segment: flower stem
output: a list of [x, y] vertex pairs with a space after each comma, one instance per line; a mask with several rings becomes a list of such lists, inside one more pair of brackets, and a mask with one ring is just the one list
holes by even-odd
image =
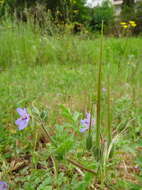
[[68, 158], [67, 159], [68, 161], [74, 165], [87, 172], [94, 174], [96, 174], [96, 171], [85, 167], [83, 165], [76, 161], [72, 159]]
[[55, 146], [57, 147], [57, 145], [54, 140], [53, 140], [48, 132], [45, 128], [43, 123], [42, 121], [41, 126], [43, 130], [50, 142], [51, 143]]
[[103, 47], [103, 20], [102, 22], [101, 35], [100, 50], [100, 59], [99, 64], [98, 79], [97, 95], [97, 113], [96, 120], [97, 118], [96, 123], [96, 151], [97, 155], [96, 155], [98, 159], [99, 159], [101, 155], [100, 154], [101, 150], [100, 141], [100, 136], [101, 120], [101, 88], [102, 72], [102, 63]]
[[107, 126], [108, 140], [108, 147], [110, 144], [112, 139], [112, 135], [111, 120], [111, 109], [110, 94], [110, 78], [108, 73], [107, 91], [107, 109], [108, 121]]

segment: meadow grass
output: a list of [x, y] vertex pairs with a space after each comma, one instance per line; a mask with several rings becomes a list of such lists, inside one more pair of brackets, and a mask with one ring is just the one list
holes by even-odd
[[[66, 189], [78, 190], [95, 189], [111, 189], [115, 190], [126, 189], [141, 189], [142, 173], [142, 155], [140, 151], [142, 143], [141, 139], [142, 121], [142, 117], [141, 113], [142, 109], [141, 101], [142, 93], [142, 83], [141, 79], [142, 67], [141, 61], [142, 43], [142, 38], [118, 38], [104, 37], [104, 45], [102, 58], [101, 101], [101, 134], [108, 134], [107, 128], [110, 123], [108, 111], [111, 112], [111, 120], [112, 134], [116, 141], [116, 145], [114, 149], [112, 158], [107, 157], [108, 153], [104, 151], [104, 158], [103, 162], [105, 166], [104, 170], [103, 183], [101, 182], [102, 174], [97, 172], [99, 164], [91, 152], [87, 152], [84, 145], [86, 138], [86, 134], [80, 134], [80, 119], [84, 117], [85, 113], [90, 111], [91, 107], [90, 102], [96, 105], [97, 97], [97, 82], [98, 64], [100, 57], [100, 38], [95, 38], [95, 35], [88, 37], [82, 34], [74, 36], [69, 34], [50, 36], [45, 33], [43, 34], [38, 30], [27, 24], [20, 24], [7, 22], [0, 31], [0, 106], [1, 110], [0, 115], [0, 179], [9, 183], [11, 190], [15, 189], [19, 190]], [[16, 107], [28, 108], [29, 112], [37, 108], [41, 111], [46, 109], [48, 113], [48, 119], [45, 123], [45, 127], [57, 143], [57, 147], [51, 145], [41, 132], [39, 127], [41, 123], [31, 122], [30, 126], [23, 131], [18, 131], [14, 121], [17, 119]], [[96, 171], [96, 175], [81, 168], [83, 167]], [[108, 138], [104, 138], [102, 143], [103, 145]], [[110, 100], [111, 107], [107, 107]], [[66, 158], [66, 154], [72, 158]], [[109, 158], [109, 162], [105, 161]]]

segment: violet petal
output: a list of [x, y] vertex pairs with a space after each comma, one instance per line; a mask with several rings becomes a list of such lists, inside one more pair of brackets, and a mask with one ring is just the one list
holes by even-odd
[[0, 190], [7, 190], [8, 186], [6, 182], [0, 181]]
[[27, 112], [26, 108], [22, 109], [23, 108], [18, 108], [16, 109], [19, 115], [22, 116], [26, 114], [27, 114]]
[[89, 129], [88, 127], [84, 127], [86, 128], [81, 128], [80, 131], [82, 133]]
[[88, 121], [89, 119], [90, 121], [91, 115], [90, 113], [86, 113], [86, 117]]
[[18, 123], [19, 127], [18, 125], [19, 130], [22, 130], [27, 127], [28, 123], [28, 122], [27, 118], [26, 120], [21, 120], [19, 124]]

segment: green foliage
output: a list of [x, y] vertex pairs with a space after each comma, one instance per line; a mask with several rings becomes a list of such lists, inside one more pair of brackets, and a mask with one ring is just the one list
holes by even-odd
[[92, 137], [93, 136], [89, 135], [88, 136], [86, 139], [86, 147], [89, 151], [92, 147]]
[[134, 0], [124, 0], [123, 2], [123, 6], [133, 6], [135, 2]]
[[[99, 189], [140, 189], [141, 185], [141, 167], [142, 163], [141, 146], [141, 135], [142, 118], [141, 114], [142, 110], [141, 99], [142, 92], [141, 85], [141, 76], [142, 68], [141, 64], [142, 38], [129, 38], [129, 40], [122, 38], [104, 38], [103, 60], [102, 65], [103, 70], [102, 83], [102, 88], [106, 88], [106, 92], [102, 92], [101, 104], [102, 108], [101, 115], [101, 145], [102, 153], [101, 161], [98, 162], [92, 151], [91, 144], [95, 150], [95, 138], [88, 137], [88, 132], [84, 133], [80, 133], [80, 119], [83, 119], [84, 113], [90, 111], [90, 97], [96, 96], [97, 86], [96, 78], [97, 74], [97, 64], [99, 60], [99, 47], [100, 39], [90, 39], [86, 38], [82, 35], [77, 36], [67, 35], [61, 36], [57, 33], [52, 37], [45, 33], [41, 33], [40, 29], [34, 25], [34, 27], [29, 23], [16, 23], [7, 18], [2, 24], [0, 40], [1, 47], [0, 50], [0, 103], [1, 107], [0, 118], [0, 180], [6, 180], [11, 189], [37, 190], [52, 189], [74, 190]], [[111, 69], [110, 72], [110, 99], [112, 106], [112, 141], [108, 147], [106, 136], [107, 122], [107, 87], [108, 65]], [[22, 131], [18, 131], [15, 122], [18, 116], [16, 112], [16, 107], [27, 107], [31, 116], [31, 120], [28, 127]], [[41, 127], [42, 123], [56, 144], [52, 144], [47, 136], [42, 132]], [[78, 166], [69, 162], [67, 158], [71, 158], [77, 161]], [[91, 136], [96, 136], [96, 125], [92, 131]], [[114, 144], [116, 144], [112, 157], [110, 158], [111, 151]], [[87, 172], [83, 167], [95, 171], [95, 173]], [[86, 138], [88, 144], [89, 152], [86, 148]], [[131, 178], [131, 182], [127, 181]]]
[[114, 22], [114, 9], [110, 2], [108, 1], [104, 1], [101, 6], [95, 7], [92, 11], [92, 19], [90, 24], [92, 29], [96, 31], [100, 31], [101, 29], [102, 19], [104, 22], [104, 31], [106, 31], [106, 32], [110, 29], [111, 29]]
[[[1, 13], [0, 15], [4, 14], [4, 9], [6, 13], [7, 11], [13, 14], [16, 12], [18, 18], [20, 18], [25, 21], [26, 20], [28, 19], [26, 14], [29, 14], [35, 18], [33, 19], [39, 20], [42, 18], [42, 23], [45, 22], [45, 18], [43, 19], [42, 17], [46, 17], [47, 15], [46, 13], [50, 10], [55, 21], [56, 22], [65, 22], [63, 23], [70, 22], [77, 22], [84, 23], [88, 22], [90, 18], [89, 15], [89, 8], [88, 8], [84, 6], [85, 2], [85, 0], [72, 0], [74, 1], [66, 0], [35, 0], [37, 1], [33, 0], [19, 0], [6, 0], [4, 3], [3, 7], [1, 9]], [[43, 10], [37, 10], [41, 7], [44, 7]], [[44, 16], [42, 12], [43, 11], [45, 12]], [[41, 11], [40, 13], [39, 15], [39, 11]]]
[[74, 143], [74, 139], [72, 134], [69, 135], [69, 131], [64, 130], [66, 129], [66, 126], [61, 126], [57, 125], [56, 128], [56, 134], [54, 138], [54, 139], [57, 144], [57, 148], [55, 150], [55, 155], [59, 160], [64, 158], [65, 155], [71, 150], [72, 150]]
[[[135, 5], [131, 6], [125, 5], [122, 7], [121, 15], [121, 19], [127, 21], [131, 20], [135, 20], [135, 9]], [[133, 12], [134, 14], [130, 14]]]
[[82, 23], [85, 24], [89, 25], [87, 24], [90, 22], [91, 18], [91, 9], [87, 7], [83, 6], [85, 5], [85, 0], [75, 0], [73, 4], [71, 10], [72, 14], [71, 12], [72, 16], [71, 21], [76, 22]]
[[135, 34], [141, 34], [142, 30], [142, 22], [141, 18], [142, 12], [142, 2], [137, 2], [136, 6], [135, 15], [135, 19], [137, 26], [135, 29]]

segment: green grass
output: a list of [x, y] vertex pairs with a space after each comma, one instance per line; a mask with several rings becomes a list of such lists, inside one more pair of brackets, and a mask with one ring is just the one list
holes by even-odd
[[[65, 189], [78, 190], [95, 189], [132, 190], [141, 190], [142, 172], [142, 156], [141, 149], [142, 143], [141, 139], [142, 135], [142, 83], [141, 79], [142, 67], [141, 61], [142, 43], [142, 38], [105, 38], [104, 41], [102, 73], [102, 88], [107, 88], [108, 83], [108, 74], [110, 81], [110, 96], [112, 119], [113, 136], [118, 135], [125, 129], [128, 130], [118, 139], [114, 149], [113, 155], [106, 164], [106, 173], [104, 177], [99, 171], [96, 175], [86, 172], [82, 169], [82, 165], [97, 172], [100, 164], [91, 152], [86, 151], [85, 144], [87, 133], [80, 134], [80, 119], [84, 118], [85, 112], [90, 111], [90, 101], [96, 104], [97, 88], [97, 78], [100, 44], [100, 39], [94, 36], [89, 38], [83, 35], [75, 36], [70, 35], [56, 36], [41, 35], [37, 29], [36, 33], [30, 25], [18, 24], [13, 24], [12, 28], [7, 28], [9, 22], [0, 32], [0, 109], [0, 180], [5, 181], [9, 184], [11, 190], [23, 190]], [[22, 131], [18, 131], [15, 122], [18, 116], [16, 112], [17, 107], [26, 107], [32, 116], [29, 127]], [[45, 135], [40, 129], [41, 123], [34, 120], [35, 116], [33, 110], [34, 107], [38, 108], [40, 112], [48, 110], [48, 120], [44, 121], [45, 127], [48, 131], [57, 145], [56, 147], [49, 142]], [[108, 108], [107, 101], [107, 92], [102, 91], [101, 104], [101, 134], [107, 135], [107, 112]], [[68, 157], [76, 160], [82, 164], [80, 168], [68, 161]], [[99, 180], [103, 178], [103, 182], [101, 185]], [[101, 145], [108, 139], [104, 138]], [[36, 149], [32, 151], [36, 142]], [[37, 133], [37, 139], [34, 138]]]

